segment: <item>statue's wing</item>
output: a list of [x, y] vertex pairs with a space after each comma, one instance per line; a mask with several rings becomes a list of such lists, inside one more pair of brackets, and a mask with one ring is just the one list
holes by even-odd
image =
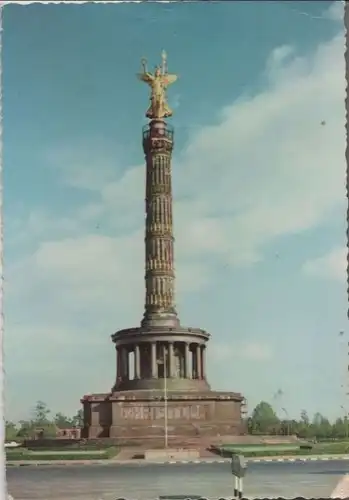
[[178, 78], [178, 76], [174, 74], [165, 74], [163, 77], [163, 83], [167, 86], [168, 86], [175, 82]]
[[153, 78], [151, 74], [145, 72], [143, 73], [138, 73], [137, 75], [138, 79], [143, 81], [147, 83], [151, 83], [153, 80]]

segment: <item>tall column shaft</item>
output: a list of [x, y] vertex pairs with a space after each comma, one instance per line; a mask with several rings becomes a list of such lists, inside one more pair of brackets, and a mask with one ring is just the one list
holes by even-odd
[[166, 124], [160, 120], [152, 120], [144, 134], [143, 144], [146, 160], [146, 217], [145, 240], [145, 311], [142, 325], [175, 326], [179, 324], [175, 307], [175, 287], [173, 237], [171, 163], [171, 158], [173, 146], [173, 140], [172, 133]]

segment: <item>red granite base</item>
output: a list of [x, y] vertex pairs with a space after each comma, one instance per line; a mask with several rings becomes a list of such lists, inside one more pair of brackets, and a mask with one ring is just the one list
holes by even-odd
[[142, 440], [150, 443], [163, 439], [165, 431], [165, 411], [167, 411], [167, 431], [169, 442], [200, 437], [214, 437], [225, 435], [242, 435], [245, 430], [242, 418], [242, 406], [243, 398], [240, 394], [232, 393], [209, 391], [205, 393], [168, 393], [166, 400], [162, 391], [124, 391], [117, 393], [86, 396], [83, 399], [85, 426], [83, 432], [84, 438], [117, 438], [122, 443], [129, 443]]

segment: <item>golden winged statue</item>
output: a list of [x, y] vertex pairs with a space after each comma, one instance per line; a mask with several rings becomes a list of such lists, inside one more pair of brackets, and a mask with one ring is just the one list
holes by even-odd
[[169, 86], [177, 80], [178, 76], [174, 74], [169, 74], [167, 71], [167, 56], [164, 50], [162, 53], [162, 63], [161, 67], [157, 66], [153, 74], [147, 71], [146, 59], [142, 59], [143, 72], [137, 75], [140, 80], [148, 84], [151, 88], [150, 105], [146, 113], [146, 117], [150, 119], [163, 119], [172, 116], [173, 112], [168, 105], [166, 99], [166, 91]]

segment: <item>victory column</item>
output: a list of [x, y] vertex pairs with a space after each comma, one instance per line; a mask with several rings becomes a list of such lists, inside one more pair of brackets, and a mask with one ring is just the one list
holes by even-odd
[[[111, 336], [116, 350], [117, 369], [115, 382], [110, 393], [85, 396], [82, 400], [84, 408], [85, 436], [90, 438], [102, 436], [123, 439], [157, 439], [163, 435], [163, 420], [170, 425], [171, 430], [169, 438], [176, 439], [193, 434], [197, 437], [202, 435], [239, 434], [243, 431], [241, 412], [244, 398], [239, 393], [211, 391], [206, 376], [206, 345], [210, 335], [202, 329], [182, 327], [175, 306], [175, 291], [172, 182], [171, 160], [174, 142], [173, 128], [164, 120], [173, 114], [167, 102], [166, 89], [178, 79], [177, 75], [168, 73], [166, 52], [162, 51], [162, 64], [156, 67], [153, 74], [148, 71], [146, 60], [142, 59], [142, 72], [137, 75], [139, 80], [148, 84], [150, 88], [150, 105], [145, 115], [150, 121], [143, 129], [143, 147], [146, 164], [146, 179], [145, 266], [145, 301], [144, 314], [140, 326], [121, 330]], [[133, 358], [132, 371], [130, 360], [131, 354]]]

